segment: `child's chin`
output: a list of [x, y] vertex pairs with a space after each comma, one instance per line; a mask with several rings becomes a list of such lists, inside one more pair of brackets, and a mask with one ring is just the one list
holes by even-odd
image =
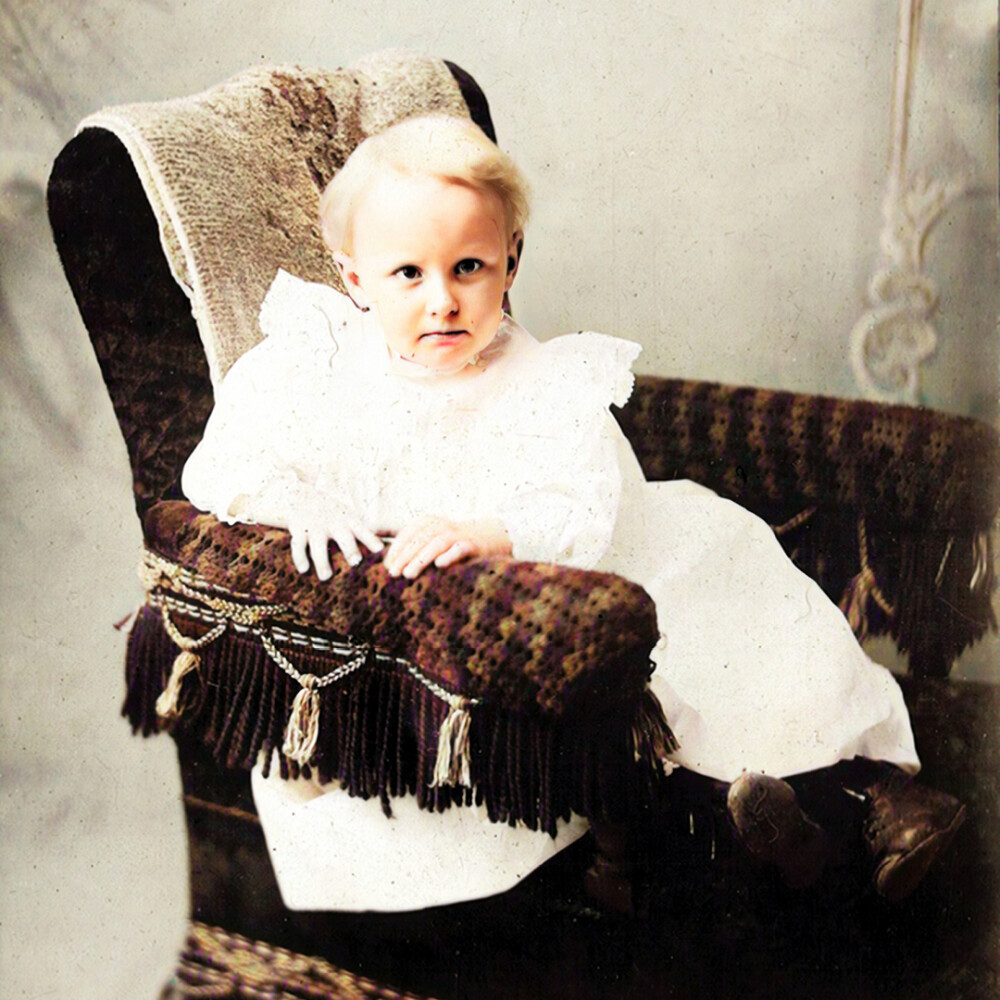
[[472, 361], [474, 357], [474, 352], [468, 349], [467, 345], [463, 344], [460, 349], [458, 345], [449, 346], [445, 345], [433, 350], [418, 352], [414, 359], [419, 364], [434, 371], [443, 370], [454, 370], [463, 367]]

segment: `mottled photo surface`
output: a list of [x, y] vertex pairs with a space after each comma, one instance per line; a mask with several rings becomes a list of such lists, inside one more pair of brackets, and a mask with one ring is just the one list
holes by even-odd
[[[11, 996], [124, 997], [181, 997], [218, 945], [190, 904], [224, 883], [240, 935], [321, 957], [329, 996], [375, 995], [364, 977], [403, 994], [449, 997], [613, 997], [760, 996], [988, 998], [998, 982], [997, 705], [996, 560], [998, 380], [996, 7], [981, 0], [818, 5], [689, 0], [652, 11], [623, 4], [407, 3], [198, 4], [3, 0], [0, 121], [2, 622], [2, 990]], [[208, 291], [188, 309], [183, 235], [150, 221], [144, 243], [101, 238], [118, 213], [152, 213], [138, 177], [50, 220], [52, 167], [88, 115], [113, 123], [119, 106], [190, 98], [239, 74], [260, 74], [265, 111], [294, 106], [317, 192], [344, 158], [340, 134], [289, 81], [400, 48], [456, 64], [483, 89], [498, 142], [526, 174], [533, 200], [509, 301], [514, 318], [544, 344], [581, 329], [636, 342], [640, 391], [620, 418], [650, 479], [694, 478], [757, 510], [802, 568], [830, 588], [871, 658], [900, 676], [927, 782], [966, 803], [965, 826], [918, 890], [893, 907], [858, 877], [792, 889], [735, 850], [722, 796], [713, 808], [698, 787], [658, 833], [628, 840], [647, 867], [601, 877], [595, 894], [589, 834], [505, 897], [406, 913], [278, 916], [251, 863], [265, 857], [248, 789], [222, 809], [186, 810], [175, 744], [126, 702], [125, 649], [134, 613], [144, 602], [140, 510], [157, 494], [159, 467], [134, 478], [130, 460], [146, 448], [181, 464], [209, 403], [196, 393], [258, 338], [257, 309], [277, 270], [272, 253], [233, 233], [220, 243]], [[278, 244], [312, 223], [312, 192], [265, 171], [254, 182], [273, 211]], [[209, 338], [207, 357], [145, 349], [212, 323], [222, 300], [242, 341]], [[296, 255], [300, 279], [343, 286], [316, 232]], [[127, 383], [150, 415], [126, 443], [112, 400]], [[52, 222], [94, 235], [72, 240], [76, 288], [66, 278]], [[128, 308], [93, 293], [110, 268], [127, 275]], [[113, 327], [119, 368], [102, 372], [90, 336]], [[199, 837], [230, 821], [218, 855], [202, 852]], [[221, 143], [218, 175], [254, 150]], [[428, 861], [461, 877], [462, 859], [444, 849]], [[670, 427], [670, 448], [635, 442]], [[159, 254], [160, 286], [138, 261]], [[780, 449], [768, 432], [777, 424], [794, 429]], [[703, 457], [682, 468], [673, 457], [686, 448]], [[772, 595], [748, 589], [745, 612]], [[517, 807], [534, 816], [548, 790]], [[259, 953], [243, 972], [267, 978]], [[543, 587], [531, 574], [512, 577], [520, 588]], [[407, 613], [429, 614], [423, 591]], [[615, 855], [614, 833], [598, 845]]]

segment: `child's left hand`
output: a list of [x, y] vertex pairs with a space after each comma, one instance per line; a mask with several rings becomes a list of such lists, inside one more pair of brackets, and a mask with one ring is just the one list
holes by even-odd
[[384, 564], [392, 576], [403, 576], [412, 580], [431, 564], [442, 568], [476, 556], [511, 555], [512, 545], [503, 523], [498, 519], [489, 519], [457, 522], [438, 517], [428, 516], [406, 525], [395, 537], [384, 559]]

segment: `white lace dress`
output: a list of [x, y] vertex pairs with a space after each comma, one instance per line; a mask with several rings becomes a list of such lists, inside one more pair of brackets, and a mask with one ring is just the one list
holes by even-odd
[[[676, 763], [714, 778], [731, 781], [745, 769], [785, 775], [814, 770], [857, 755], [890, 761], [914, 772], [919, 766], [902, 694], [890, 673], [867, 658], [835, 604], [787, 559], [770, 529], [754, 515], [692, 482], [648, 483], [607, 407], [628, 399], [638, 344], [593, 333], [567, 335], [541, 344], [508, 318], [478, 362], [460, 376], [431, 376], [388, 354], [377, 321], [335, 290], [279, 273], [260, 311], [265, 340], [237, 362], [223, 382], [203, 440], [184, 469], [183, 489], [193, 504], [226, 520], [239, 496], [251, 496], [282, 476], [314, 484], [323, 495], [352, 504], [372, 529], [389, 534], [423, 513], [459, 519], [499, 516], [508, 529], [516, 557], [613, 571], [642, 584], [656, 602], [660, 633], [652, 682], [680, 744]], [[558, 838], [491, 824], [473, 810], [428, 814], [400, 802], [393, 821], [384, 820], [378, 807], [311, 783], [266, 779], [254, 773], [255, 798], [287, 905], [302, 909], [406, 909], [503, 891], [584, 831], [582, 819], [562, 825]], [[455, 879], [454, 857], [462, 856], [464, 877]]]

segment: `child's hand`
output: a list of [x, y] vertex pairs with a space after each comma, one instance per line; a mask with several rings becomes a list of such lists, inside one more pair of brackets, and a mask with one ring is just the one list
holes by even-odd
[[377, 534], [361, 521], [351, 506], [317, 490], [313, 484], [299, 480], [291, 471], [277, 476], [255, 495], [238, 497], [228, 512], [241, 519], [286, 528], [290, 534], [291, 558], [300, 575], [310, 571], [310, 557], [319, 579], [324, 582], [333, 576], [328, 547], [333, 540], [352, 567], [363, 560], [358, 547], [358, 540], [374, 553], [381, 552], [384, 546]]
[[497, 519], [457, 522], [437, 517], [426, 517], [413, 522], [402, 529], [393, 541], [384, 560], [384, 564], [392, 576], [403, 576], [411, 580], [432, 564], [442, 568], [475, 556], [508, 555], [512, 552], [511, 542], [503, 523]]
[[345, 506], [328, 502], [304, 505], [287, 516], [287, 527], [291, 536], [291, 556], [298, 573], [307, 574], [310, 568], [310, 557], [319, 579], [324, 582], [333, 576], [329, 553], [329, 543], [333, 540], [351, 566], [361, 563], [362, 556], [357, 543], [361, 541], [372, 553], [382, 551], [383, 544], [379, 537]]

